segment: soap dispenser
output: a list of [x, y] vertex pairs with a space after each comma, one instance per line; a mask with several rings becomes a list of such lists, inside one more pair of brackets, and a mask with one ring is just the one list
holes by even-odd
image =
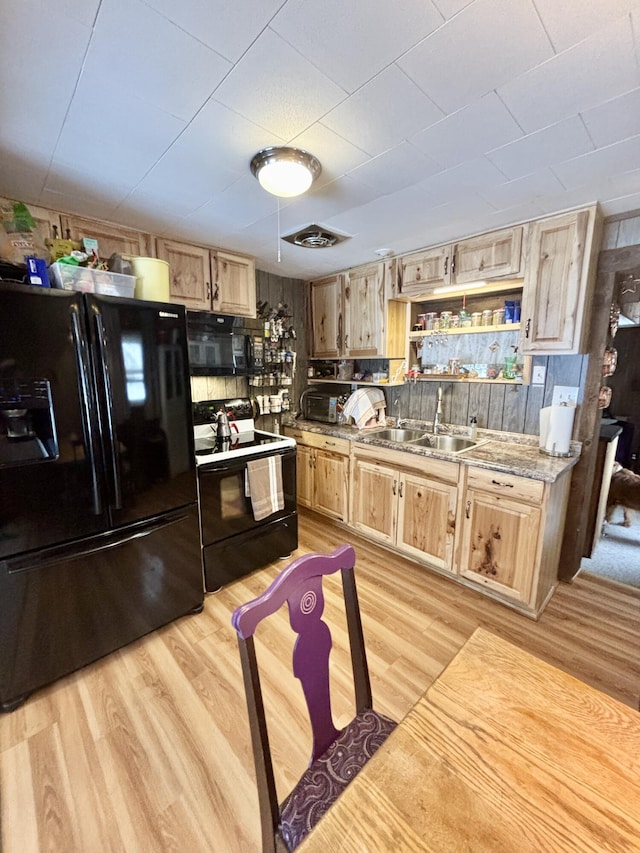
[[476, 416], [472, 416], [470, 420], [469, 435], [471, 439], [475, 439], [477, 431], [477, 420]]

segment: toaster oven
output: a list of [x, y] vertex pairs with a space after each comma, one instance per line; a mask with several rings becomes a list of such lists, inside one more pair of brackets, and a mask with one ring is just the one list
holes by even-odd
[[302, 393], [300, 403], [301, 410], [303, 418], [307, 420], [313, 420], [328, 423], [338, 423], [339, 419], [339, 414], [342, 410], [341, 397], [332, 392], [320, 390], [315, 388], [309, 388]]

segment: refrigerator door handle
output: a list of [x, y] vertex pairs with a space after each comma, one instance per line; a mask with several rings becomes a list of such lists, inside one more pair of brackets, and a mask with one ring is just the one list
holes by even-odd
[[113, 478], [114, 490], [113, 509], [122, 509], [122, 493], [117, 452], [117, 438], [115, 432], [113, 417], [113, 397], [111, 381], [106, 356], [107, 347], [106, 334], [100, 313], [97, 309], [94, 314], [96, 324], [98, 347], [100, 355], [100, 361], [106, 399], [106, 424], [110, 454], [110, 462]]
[[77, 306], [73, 305], [71, 309], [72, 334], [77, 363], [78, 389], [81, 402], [83, 427], [85, 434], [84, 438], [87, 447], [92, 474], [93, 511], [95, 515], [102, 515], [103, 509], [98, 480], [96, 451], [93, 436], [91, 408], [87, 378], [88, 370], [87, 360], [83, 351], [79, 317]]

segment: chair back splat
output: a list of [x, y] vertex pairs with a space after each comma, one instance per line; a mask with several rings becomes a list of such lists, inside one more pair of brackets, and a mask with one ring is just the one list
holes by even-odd
[[[231, 619], [237, 633], [247, 701], [258, 787], [264, 850], [294, 849], [389, 733], [396, 724], [373, 711], [370, 683], [354, 574], [355, 552], [351, 546], [343, 545], [330, 554], [309, 554], [298, 558], [283, 570], [261, 596], [237, 608]], [[293, 652], [293, 673], [300, 681], [309, 713], [313, 742], [309, 768], [282, 806], [278, 805], [259, 675], [254, 645], [254, 633], [261, 621], [276, 612], [286, 602], [288, 606], [290, 624], [297, 636]], [[342, 732], [335, 727], [331, 711], [329, 662], [332, 640], [329, 628], [322, 618], [324, 610], [323, 577], [340, 569], [351, 652], [357, 716]], [[348, 774], [342, 772], [345, 759], [349, 762]]]

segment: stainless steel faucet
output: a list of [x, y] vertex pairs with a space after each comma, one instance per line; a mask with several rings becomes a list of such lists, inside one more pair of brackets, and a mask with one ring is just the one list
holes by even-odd
[[442, 405], [442, 388], [443, 387], [439, 386], [437, 392], [437, 405], [433, 423], [433, 433], [437, 435], [440, 431], [441, 427]]

